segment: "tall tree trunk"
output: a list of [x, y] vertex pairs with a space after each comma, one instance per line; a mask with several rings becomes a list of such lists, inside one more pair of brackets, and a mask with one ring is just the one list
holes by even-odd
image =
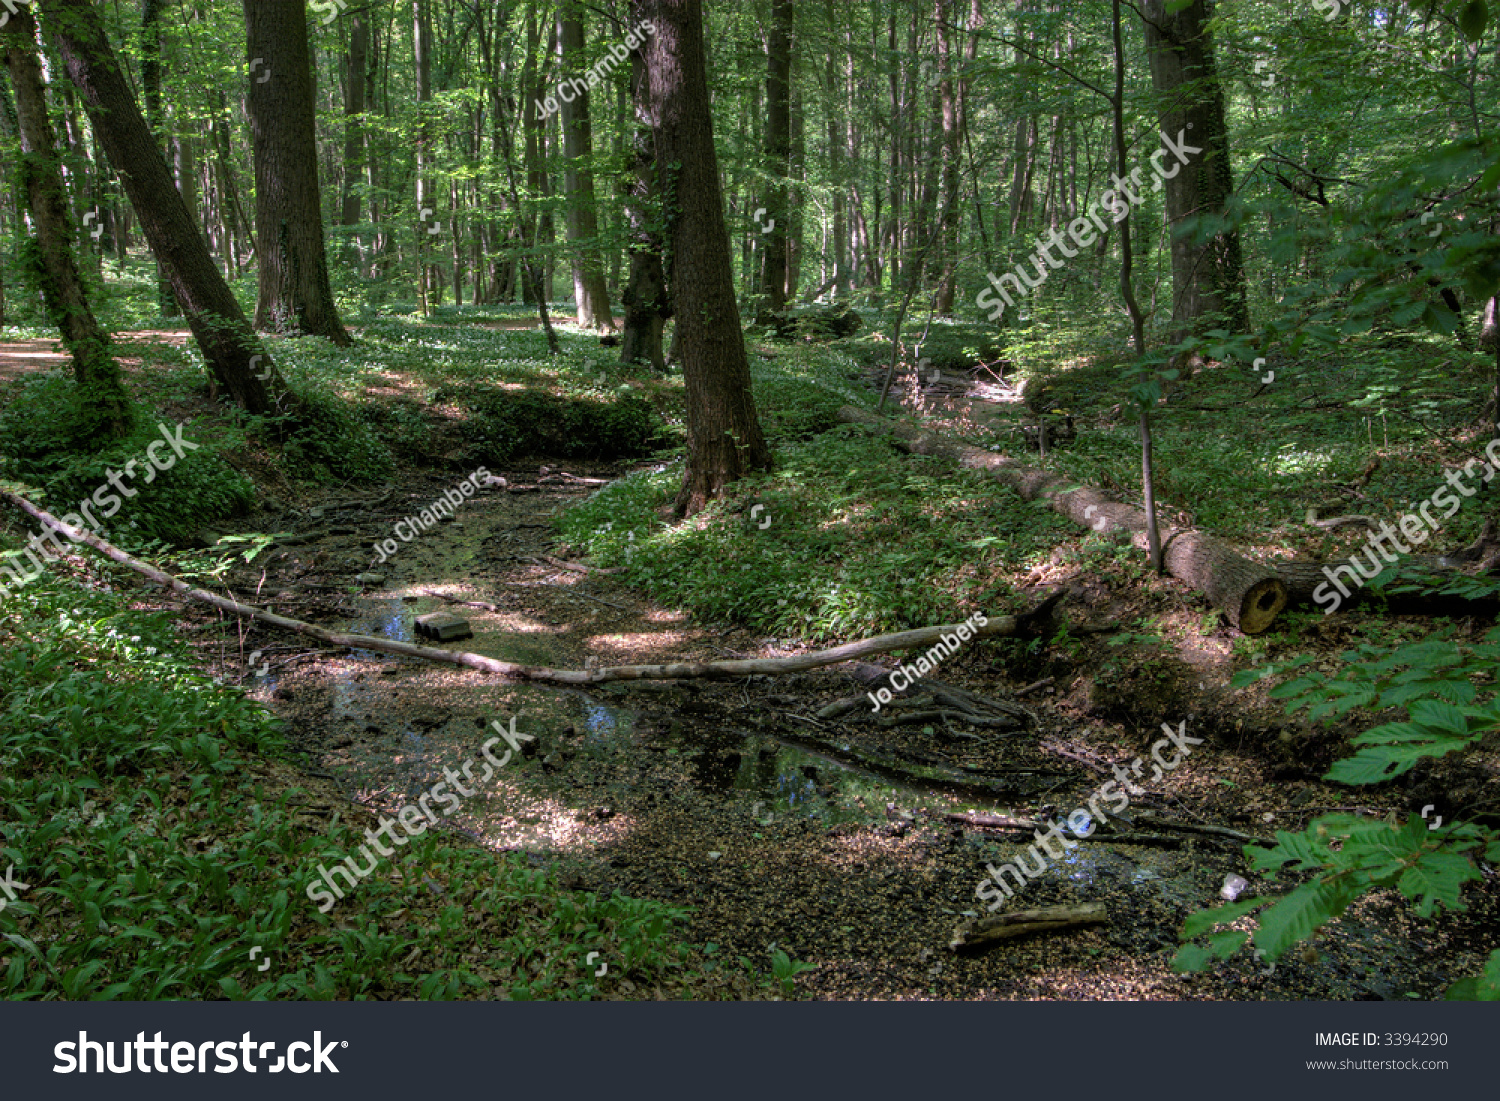
[[46, 101], [45, 87], [36, 47], [36, 26], [30, 9], [22, 5], [0, 30], [0, 42], [16, 97], [17, 120], [22, 154], [18, 177], [30, 209], [39, 252], [41, 289], [46, 306], [70, 353], [87, 423], [80, 426], [91, 438], [121, 437], [130, 428], [130, 408], [119, 368], [111, 353], [109, 336], [93, 314], [75, 257], [73, 224]]
[[[629, 279], [622, 296], [625, 314], [621, 358], [626, 363], [648, 363], [657, 374], [666, 372], [662, 344], [665, 323], [672, 313], [663, 260], [663, 242], [655, 227], [660, 216], [659, 196], [655, 187], [656, 163], [652, 137], [653, 123], [649, 74], [642, 46], [631, 51], [631, 97], [635, 119], [632, 135], [632, 163], [623, 185], [626, 192], [625, 212], [629, 227]], [[646, 15], [640, 0], [632, 0], [631, 24], [636, 27]]]
[[152, 251], [163, 264], [208, 367], [219, 384], [248, 412], [265, 415], [275, 411], [287, 391], [272, 361], [259, 346], [240, 305], [218, 271], [127, 84], [95, 10], [89, 0], [37, 0], [50, 34], [55, 39], [68, 77], [80, 93], [110, 161], [122, 181]]
[[756, 415], [742, 331], [734, 294], [732, 266], [715, 148], [703, 46], [701, 0], [648, 0], [652, 34], [646, 49], [657, 161], [671, 247], [671, 279], [687, 396], [688, 452], [685, 480], [676, 502], [678, 513], [695, 514], [732, 482], [750, 471], [767, 468], [772, 460]]
[[[1202, 148], [1190, 157], [1181, 168], [1165, 181], [1165, 201], [1168, 220], [1175, 228], [1187, 218], [1222, 216], [1233, 190], [1229, 145], [1223, 98], [1207, 24], [1210, 15], [1207, 0], [1197, 0], [1173, 14], [1166, 11], [1166, 0], [1144, 0], [1145, 38], [1154, 88], [1167, 107], [1160, 118], [1163, 133], [1172, 140]], [[1173, 319], [1176, 341], [1194, 329], [1222, 325], [1237, 333], [1249, 330], [1249, 320], [1238, 231], [1224, 231], [1199, 244], [1195, 235], [1174, 229], [1171, 247], [1174, 289]]]
[[426, 257], [430, 232], [437, 226], [434, 191], [430, 176], [432, 159], [432, 129], [429, 111], [432, 90], [431, 71], [432, 36], [427, 0], [412, 0], [413, 30], [413, 51], [418, 118], [416, 150], [416, 200], [418, 217], [416, 225], [417, 289], [421, 312], [425, 317], [431, 310], [430, 292], [432, 288]]
[[939, 316], [952, 316], [956, 292], [959, 214], [959, 110], [953, 70], [949, 0], [934, 0], [939, 71], [939, 88], [941, 135], [941, 231], [938, 246], [940, 272], [934, 310]]
[[764, 235], [760, 287], [768, 312], [782, 312], [786, 304], [787, 260], [787, 235], [789, 220], [788, 184], [791, 143], [790, 90], [793, 20], [793, 0], [772, 0], [771, 21], [767, 47], [766, 107], [767, 115], [765, 138], [767, 169], [771, 179], [766, 199], [767, 218], [775, 223]]
[[[846, 219], [848, 184], [846, 172], [844, 122], [841, 117], [842, 86], [839, 51], [830, 46], [825, 69], [825, 112], [828, 155], [828, 174], [832, 196], [831, 248], [833, 273], [833, 298], [837, 300], [850, 293], [849, 264], [849, 234]], [[826, 0], [826, 16], [830, 35], [838, 24], [834, 0]]]
[[369, 11], [367, 6], [349, 10], [346, 19], [351, 34], [344, 69], [344, 140], [343, 169], [340, 202], [340, 223], [346, 231], [342, 252], [345, 263], [357, 263], [360, 251], [356, 228], [360, 223], [361, 201], [359, 189], [364, 172], [365, 146], [363, 115], [367, 108], [366, 87], [370, 40]]
[[256, 178], [256, 223], [260, 246], [256, 324], [260, 329], [281, 332], [296, 330], [346, 346], [351, 342], [333, 300], [328, 271], [321, 209], [312, 69], [306, 22], [306, 5], [300, 0], [243, 0], [250, 62], [263, 61], [249, 82], [248, 101]]
[[[566, 203], [566, 231], [570, 249], [577, 323], [581, 327], [613, 330], [614, 326], [599, 249], [593, 173], [589, 163], [592, 156], [592, 135], [588, 81], [580, 76], [585, 46], [583, 29], [576, 0], [565, 0], [560, 5], [556, 24], [560, 109], [565, 161], [563, 186]], [[573, 93], [571, 100], [564, 92], [564, 88]]]
[[[163, 0], [143, 0], [142, 7], [140, 42], [142, 91], [147, 120], [157, 138], [158, 144], [166, 149], [167, 139], [161, 103], [161, 78], [159, 17], [163, 6]], [[159, 262], [156, 266], [158, 310], [163, 318], [180, 318], [180, 310], [165, 274]]]
[[[805, 138], [804, 98], [799, 88], [793, 87], [791, 100], [790, 123], [791, 134], [789, 168], [790, 181], [786, 257], [787, 270], [784, 295], [786, 301], [794, 302], [798, 294], [803, 246], [805, 195], [805, 163], [806, 159]], [[795, 83], [795, 60], [794, 56], [793, 78]]]
[[[1114, 88], [1111, 100], [1116, 169], [1120, 179], [1124, 179], [1128, 171], [1124, 111], [1126, 58], [1123, 44], [1121, 0], [1112, 0], [1112, 31], [1114, 50]], [[1149, 402], [1139, 402], [1138, 428], [1141, 445], [1143, 497], [1149, 553], [1152, 565], [1160, 573], [1164, 572], [1160, 537], [1154, 499], [1154, 474], [1150, 416], [1151, 406]], [[1121, 226], [1121, 257], [1120, 284], [1122, 297], [1132, 322], [1133, 345], [1138, 360], [1145, 356], [1144, 317], [1135, 297], [1133, 283], [1132, 222], [1135, 214], [1128, 212]]]

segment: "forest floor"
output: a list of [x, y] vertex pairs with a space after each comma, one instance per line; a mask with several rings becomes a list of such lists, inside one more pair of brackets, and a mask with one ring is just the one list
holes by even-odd
[[[1394, 891], [1366, 895], [1302, 952], [1270, 966], [1243, 954], [1203, 974], [1177, 975], [1170, 966], [1186, 916], [1218, 902], [1228, 875], [1243, 875], [1262, 894], [1288, 889], [1249, 873], [1239, 842], [1185, 827], [1206, 825], [1264, 838], [1336, 808], [1399, 818], [1484, 783], [1492, 760], [1446, 760], [1358, 798], [1320, 779], [1350, 731], [1290, 722], [1260, 689], [1229, 689], [1237, 663], [1230, 629], [1202, 629], [1174, 581], [1118, 575], [1057, 555], [1013, 582], [1032, 604], [1061, 586], [1070, 594], [1039, 646], [1047, 683], [1018, 698], [1038, 673], [1017, 674], [1014, 642], [969, 643], [934, 674], [943, 683], [1027, 707], [1035, 721], [1003, 732], [943, 720], [883, 728], [861, 706], [833, 720], [817, 717], [826, 704], [872, 690], [869, 667], [727, 681], [621, 682], [586, 691], [537, 686], [370, 651], [333, 652], [192, 606], [178, 615], [207, 668], [276, 712], [308, 765], [267, 770], [266, 793], [306, 788], [361, 828], [414, 802], [509, 722], [534, 739], [446, 823], [454, 843], [517, 855], [556, 873], [563, 888], [622, 894], [691, 908], [683, 938], [762, 974], [775, 948], [810, 966], [794, 983], [799, 997], [848, 999], [1428, 999], [1475, 970], [1500, 940], [1500, 902], [1492, 882], [1473, 892], [1470, 910], [1421, 921]], [[450, 459], [444, 472], [406, 467], [389, 485], [353, 494], [263, 478], [260, 512], [233, 524], [234, 531], [308, 531], [314, 540], [268, 553], [222, 579], [241, 598], [329, 628], [412, 642], [416, 616], [443, 609], [469, 620], [475, 637], [444, 644], [515, 662], [577, 668], [663, 661], [787, 656], [816, 648], [802, 640], [721, 627], [647, 598], [607, 572], [566, 570], [547, 559], [576, 553], [555, 535], [557, 515], [592, 492], [554, 472], [609, 479], [625, 468], [585, 463], [520, 463], [501, 471], [511, 488], [484, 492], [380, 564], [368, 547], [469, 473]], [[1131, 800], [1123, 836], [1100, 832], [1054, 861], [1003, 909], [1102, 902], [1108, 921], [956, 954], [947, 947], [956, 926], [988, 912], [975, 894], [987, 871], [1025, 852], [1031, 833], [976, 826], [946, 816], [973, 813], [1063, 819], [1173, 727], [1203, 742]], [[767, 988], [722, 971], [644, 988], [608, 973], [595, 979], [601, 997], [762, 997]], [[404, 920], [440, 924], [447, 903], [444, 883], [409, 880]], [[0, 378], [51, 365], [52, 341], [0, 346]], [[1123, 626], [1166, 607], [1167, 645], [1114, 644]], [[1300, 642], [1331, 661], [1349, 637], [1339, 622], [1311, 626]], [[366, 919], [355, 892], [330, 914], [341, 928], [358, 929]], [[598, 961], [627, 972], [619, 946], [600, 942]], [[890, 672], [916, 654], [873, 663]], [[477, 963], [496, 949], [476, 942]]]
[[[1352, 802], [1347, 793], [1317, 780], [1324, 768], [1288, 747], [1310, 733], [1287, 725], [1276, 707], [1248, 713], [1228, 689], [1227, 641], [1208, 639], [1199, 653], [1131, 671], [1113, 687], [1092, 675], [1111, 656], [1098, 640], [1071, 658], [1072, 674], [1021, 700], [1038, 718], [1024, 730], [993, 735], [961, 725], [887, 728], [815, 718], [822, 706], [872, 687], [840, 671], [722, 681], [630, 682], [591, 692], [506, 683], [471, 672], [370, 652], [331, 654], [252, 627], [219, 667], [288, 721], [294, 743], [342, 793], [374, 812], [393, 814], [476, 752], [496, 720], [538, 739], [452, 821], [457, 832], [494, 851], [524, 852], [571, 887], [692, 906], [687, 938], [757, 962], [776, 946], [813, 967], [796, 981], [802, 995], [822, 998], [1311, 999], [1430, 998], [1477, 967], [1496, 944], [1500, 906], [1492, 892], [1468, 912], [1419, 923], [1395, 893], [1373, 894], [1328, 928], [1314, 949], [1271, 968], [1244, 957], [1203, 975], [1178, 976], [1169, 967], [1184, 917], [1216, 902], [1227, 875], [1249, 874], [1236, 841], [1141, 824], [1156, 843], [1136, 846], [1096, 835], [1050, 867], [1005, 909], [1102, 901], [1108, 924], [1034, 936], [973, 954], [948, 951], [955, 925], [985, 912], [974, 894], [988, 864], [1012, 860], [1030, 835], [968, 826], [941, 816], [969, 812], [1064, 817], [1111, 777], [1109, 766], [1145, 756], [1167, 722], [1205, 741], [1126, 812], [1264, 836]], [[469, 619], [476, 638], [446, 644], [513, 661], [568, 667], [793, 654], [813, 647], [699, 624], [618, 585], [611, 575], [548, 565], [553, 515], [588, 490], [560, 485], [482, 495], [380, 566], [359, 547], [439, 495], [454, 479], [412, 474], [375, 510], [360, 505], [342, 533], [276, 555], [230, 582], [281, 612], [339, 629], [411, 641], [415, 616], [442, 609]], [[978, 643], [943, 665], [941, 681], [1004, 699], [1020, 688]], [[1091, 611], [1086, 591], [1070, 610], [1075, 635], [1118, 623], [1118, 601]], [[536, 469], [509, 469], [512, 486], [537, 485]], [[413, 893], [411, 907], [442, 906], [437, 890]], [[426, 590], [498, 609], [450, 606]], [[369, 569], [386, 576], [374, 586], [350, 582]], [[253, 528], [277, 531], [284, 517], [262, 517]], [[603, 476], [611, 471], [572, 464], [570, 473]], [[926, 782], [931, 775], [966, 776], [970, 783]], [[247, 667], [243, 655], [258, 649], [265, 666]], [[608, 983], [603, 996], [642, 996]], [[340, 906], [359, 922], [357, 898]]]

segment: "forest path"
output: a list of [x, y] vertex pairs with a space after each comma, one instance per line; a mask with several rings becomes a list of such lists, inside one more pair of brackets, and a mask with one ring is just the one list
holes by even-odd
[[[57, 338], [0, 339], [0, 384], [13, 381], [25, 375], [70, 367], [71, 359]], [[191, 335], [186, 329], [178, 330], [143, 330], [114, 334], [118, 362], [127, 373], [141, 366], [142, 358], [138, 345], [159, 344], [181, 347], [191, 340]]]

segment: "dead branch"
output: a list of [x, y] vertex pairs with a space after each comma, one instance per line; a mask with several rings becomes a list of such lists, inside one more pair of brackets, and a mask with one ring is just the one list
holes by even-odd
[[972, 921], [956, 928], [948, 947], [954, 951], [984, 945], [1000, 940], [1087, 924], [1104, 923], [1109, 921], [1104, 905], [1099, 903], [1086, 903], [1070, 906], [1057, 906], [990, 916]]
[[1012, 637], [1027, 633], [1034, 618], [1031, 614], [996, 616], [980, 627], [956, 624], [908, 630], [853, 642], [829, 649], [783, 658], [705, 662], [691, 661], [582, 670], [563, 670], [504, 662], [476, 653], [441, 649], [381, 638], [336, 632], [271, 612], [190, 585], [157, 568], [135, 558], [96, 535], [69, 525], [20, 496], [0, 487], [0, 498], [77, 543], [82, 543], [172, 591], [236, 615], [340, 647], [369, 650], [468, 667], [488, 674], [561, 684], [590, 684], [610, 681], [772, 675], [804, 671], [875, 654], [927, 647], [967, 626], [975, 638]]

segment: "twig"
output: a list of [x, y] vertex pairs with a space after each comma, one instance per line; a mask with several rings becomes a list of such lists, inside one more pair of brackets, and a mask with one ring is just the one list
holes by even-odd
[[495, 613], [503, 611], [498, 606], [487, 602], [477, 601], [467, 601], [458, 599], [433, 590], [425, 588], [419, 591], [443, 601], [451, 605], [458, 605], [480, 609]]
[[1227, 828], [1181, 822], [1146, 813], [1136, 813], [1136, 820], [1145, 824], [1161, 828], [1176, 829], [1192, 832], [1226, 837], [1244, 843], [1272, 844], [1266, 839], [1257, 837]]
[[[481, 654], [430, 647], [383, 638], [336, 632], [239, 602], [190, 585], [153, 566], [135, 558], [96, 535], [66, 523], [13, 492], [0, 488], [0, 498], [77, 543], [85, 544], [174, 592], [232, 613], [341, 647], [389, 653], [467, 667], [489, 674], [560, 684], [591, 684], [619, 680], [668, 679], [782, 674], [806, 671], [871, 655], [930, 646], [961, 629], [956, 623], [883, 635], [793, 657], [712, 662], [690, 661], [584, 670], [553, 669], [501, 661]], [[1016, 637], [1030, 629], [1031, 615], [998, 615], [971, 631], [977, 638]]]
[[1052, 675], [1020, 689], [1013, 693], [1013, 696], [1018, 698], [1053, 683], [1055, 678]]

